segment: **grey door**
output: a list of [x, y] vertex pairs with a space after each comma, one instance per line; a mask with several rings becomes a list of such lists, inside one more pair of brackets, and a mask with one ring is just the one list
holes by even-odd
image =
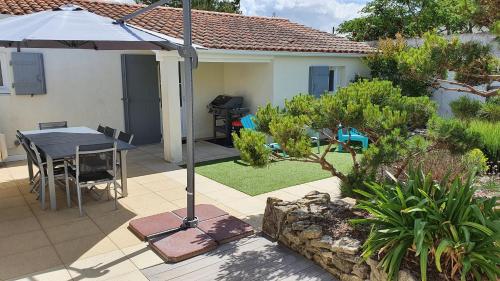
[[123, 97], [125, 113], [125, 126], [127, 131], [134, 134], [134, 139], [133, 143], [139, 145], [157, 143], [161, 142], [161, 130], [160, 95], [158, 77], [158, 66], [154, 55], [122, 55], [123, 91]]

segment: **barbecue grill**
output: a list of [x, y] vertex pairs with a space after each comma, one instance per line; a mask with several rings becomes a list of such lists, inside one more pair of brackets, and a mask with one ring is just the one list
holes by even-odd
[[243, 97], [230, 96], [224, 95], [219, 95], [207, 106], [210, 112], [213, 116], [213, 134], [214, 140], [217, 139], [217, 133], [224, 134], [224, 146], [232, 146], [231, 132], [239, 131], [241, 127], [239, 122], [240, 118], [249, 113], [249, 109], [244, 107], [243, 106]]

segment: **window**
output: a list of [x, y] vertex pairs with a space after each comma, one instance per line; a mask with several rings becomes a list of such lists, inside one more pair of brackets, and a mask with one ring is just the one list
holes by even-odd
[[314, 96], [318, 97], [327, 92], [334, 92], [340, 85], [339, 67], [327, 66], [311, 66], [309, 69], [309, 93]]

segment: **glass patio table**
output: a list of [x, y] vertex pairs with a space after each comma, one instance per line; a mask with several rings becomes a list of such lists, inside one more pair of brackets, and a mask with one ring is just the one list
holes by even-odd
[[[107, 136], [95, 130], [85, 127], [70, 127], [68, 128], [62, 128], [42, 130], [24, 131], [20, 133], [25, 136], [30, 142], [34, 142], [37, 147], [46, 158], [47, 164], [47, 171], [50, 202], [50, 206], [52, 210], [56, 210], [57, 206], [56, 202], [56, 198], [54, 174], [54, 160], [75, 158], [76, 154], [76, 146], [81, 145], [87, 145], [104, 143], [117, 141], [117, 152], [120, 158], [121, 188], [123, 197], [127, 197], [127, 168], [126, 159], [127, 151], [137, 147], [122, 141]], [[33, 175], [33, 165], [28, 156], [28, 168], [31, 181]]]

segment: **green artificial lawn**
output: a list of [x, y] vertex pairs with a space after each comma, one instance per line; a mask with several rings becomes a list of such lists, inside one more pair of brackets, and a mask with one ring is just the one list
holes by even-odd
[[[308, 163], [285, 160], [274, 161], [268, 167], [262, 168], [253, 168], [238, 158], [216, 160], [197, 164], [196, 173], [228, 186], [252, 196], [261, 194], [304, 183], [327, 178], [333, 176], [327, 171], [322, 170], [320, 165], [316, 163]], [[349, 153], [340, 153], [331, 151], [327, 155], [326, 159], [342, 172], [346, 173], [352, 168], [352, 160]], [[323, 152], [325, 147], [320, 151]]]

